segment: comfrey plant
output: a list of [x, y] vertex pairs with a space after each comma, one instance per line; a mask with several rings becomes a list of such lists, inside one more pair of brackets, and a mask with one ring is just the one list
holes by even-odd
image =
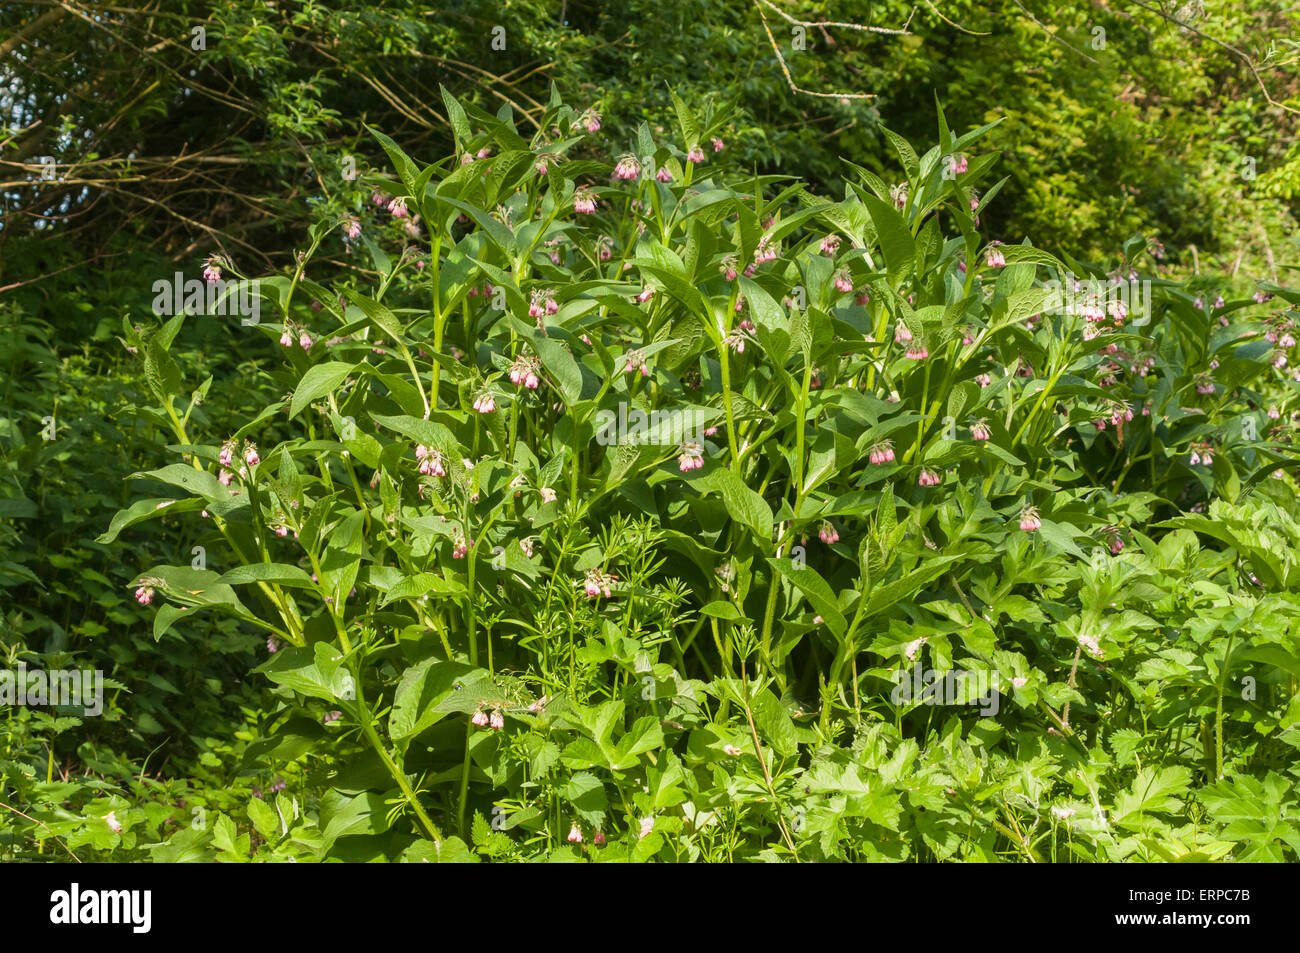
[[[257, 282], [280, 316], [231, 331], [282, 341], [284, 395], [231, 433], [205, 433], [167, 352], [185, 315], [125, 337], [141, 356], [180, 461], [144, 475], [185, 495], [141, 500], [119, 514], [104, 541], [156, 514], [187, 515], [207, 565], [144, 567], [132, 583], [156, 609], [155, 638], [202, 612], [223, 612], [268, 636], [262, 675], [278, 688], [286, 710], [267, 730], [266, 749], [323, 759], [297, 782], [305, 810], [266, 842], [276, 853], [431, 860], [604, 854], [630, 859], [1040, 858], [1071, 850], [1098, 858], [1232, 852], [1232, 830], [1181, 829], [1195, 770], [1217, 770], [1219, 806], [1248, 795], [1229, 775], [1279, 742], [1296, 645], [1270, 640], [1264, 617], [1296, 618], [1293, 598], [1261, 591], [1233, 551], [1201, 551], [1192, 529], [1147, 525], [1221, 496], [1232, 506], [1252, 491], [1295, 511], [1282, 441], [1244, 436], [1240, 421], [1284, 395], [1285, 349], [1262, 339], [1264, 307], [1245, 299], [1204, 310], [1177, 284], [1152, 280], [1148, 320], [1134, 328], [1121, 312], [1047, 307], [1064, 275], [1103, 277], [1107, 269], [982, 238], [976, 223], [1002, 184], [986, 182], [996, 159], [977, 150], [986, 127], [957, 137], [940, 118], [938, 145], [921, 155], [894, 135], [902, 182], [857, 167], [840, 201], [812, 194], [800, 183], [725, 168], [726, 110], [698, 115], [679, 100], [675, 141], [604, 142], [592, 113], [551, 100], [534, 136], [445, 94], [456, 153], [424, 166], [376, 131], [397, 175], [367, 177], [346, 215], [316, 226], [292, 273]], [[368, 248], [380, 277], [373, 288], [327, 278], [319, 250], [342, 240]], [[1250, 643], [1263, 700], [1232, 710], [1230, 637]], [[1156, 710], [1188, 729], [1156, 757], [1137, 729]], [[387, 227], [421, 241], [394, 258], [367, 237]], [[926, 670], [945, 690], [898, 692], [904, 673]], [[1172, 633], [1191, 625], [1197, 646], [1170, 660]], [[1209, 764], [1197, 739], [1217, 723], [1219, 760]], [[1177, 683], [1192, 701], [1177, 710], [1154, 689]], [[1123, 271], [1141, 266], [1144, 243], [1123, 249]], [[1196, 603], [1220, 622], [1190, 622]], [[1300, 295], [1268, 285], [1286, 304]]]

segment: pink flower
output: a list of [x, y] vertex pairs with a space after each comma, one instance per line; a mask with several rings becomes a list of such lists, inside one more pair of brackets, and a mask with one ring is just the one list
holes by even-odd
[[491, 392], [485, 392], [477, 397], [473, 403], [473, 409], [482, 414], [491, 413], [495, 408], [495, 403], [494, 398]]
[[251, 443], [246, 442], [245, 446], [244, 457], [245, 462], [248, 466], [252, 466], [256, 465], [261, 461], [257, 451], [256, 445]]
[[918, 478], [918, 485], [924, 487], [935, 486], [941, 484], [941, 478], [939, 474], [931, 470], [923, 469]]
[[1021, 511], [1019, 522], [1020, 530], [1028, 532], [1038, 531], [1041, 527], [1041, 523], [1036, 508], [1028, 506]]
[[833, 525], [827, 521], [822, 521], [818, 534], [823, 543], [827, 545], [831, 545], [839, 541], [839, 536]]
[[612, 177], [616, 179], [627, 180], [637, 179], [641, 171], [641, 167], [635, 156], [628, 154], [621, 156], [616, 165]]
[[584, 125], [588, 133], [594, 133], [600, 130], [601, 126], [601, 115], [593, 108], [588, 108], [579, 118], [578, 123]]
[[923, 342], [914, 342], [909, 344], [905, 352], [905, 358], [912, 360], [924, 360], [928, 358], [929, 354], [928, 350]]
[[672, 174], [666, 166], [660, 166], [655, 175], [656, 182], [665, 183], [673, 182]]
[[136, 589], [135, 597], [140, 605], [149, 605], [152, 601], [154, 594], [154, 588], [147, 586], [142, 586]]
[[950, 158], [949, 167], [949, 173], [953, 176], [965, 173], [968, 167], [965, 155], [958, 155]]
[[913, 337], [909, 329], [901, 321], [896, 325], [894, 338], [896, 343], [907, 343], [912, 341]]
[[493, 730], [499, 730], [503, 729], [505, 725], [503, 715], [499, 709], [495, 709], [491, 714], [489, 721], [489, 727]]
[[833, 280], [833, 284], [836, 290], [842, 293], [849, 293], [853, 291], [853, 282], [847, 269], [843, 268], [835, 273]]
[[697, 145], [689, 150], [687, 154], [687, 161], [696, 164], [702, 163], [704, 161], [705, 157], [703, 150]]
[[[651, 815], [640, 819], [639, 824], [639, 838], [643, 839], [653, 831], [654, 825], [654, 819]], [[715, 139], [715, 143], [719, 142]]]
[[221, 260], [219, 256], [213, 255], [206, 260], [204, 269], [202, 273], [203, 278], [209, 282], [215, 282], [221, 280], [222, 273], [220, 268]]
[[971, 439], [978, 441], [985, 441], [991, 439], [991, 432], [984, 421], [980, 420], [971, 426]]
[[597, 209], [597, 202], [594, 194], [584, 187], [576, 192], [574, 198], [574, 208], [576, 213], [583, 214], [594, 214]]
[[354, 218], [347, 221], [344, 227], [344, 233], [347, 238], [351, 239], [355, 239], [361, 234], [361, 223]]
[[891, 440], [885, 440], [876, 443], [871, 448], [869, 454], [869, 462], [874, 465], [881, 465], [895, 461], [895, 454]]
[[304, 350], [309, 351], [314, 343], [312, 338], [308, 332], [304, 330], [300, 334], [298, 340], [299, 346]]
[[637, 295], [635, 299], [637, 303], [645, 303], [653, 296], [655, 292], [653, 288], [646, 285], [641, 292]]
[[480, 708], [475, 711], [471, 719], [472, 724], [479, 727], [486, 727], [489, 723], [489, 715], [484, 709]]
[[116, 819], [115, 812], [110, 811], [104, 818], [105, 822], [112, 832], [120, 834], [122, 832], [123, 828], [122, 824]]
[[714, 137], [710, 140], [715, 153], [722, 151], [725, 147], [724, 143], [720, 138]]
[[580, 828], [576, 820], [572, 825], [570, 831], [567, 836], [567, 840], [572, 843], [581, 843], [583, 838]]
[[734, 745], [728, 744], [724, 746], [724, 753], [732, 757], [736, 757], [742, 755], [742, 749]]
[[593, 844], [598, 845], [604, 845], [606, 842], [606, 837], [601, 830], [596, 830], [593, 835]]
[[233, 471], [229, 469], [223, 469], [219, 475], [219, 481], [225, 486], [229, 487], [233, 479], [234, 475]]
[[427, 476], [446, 476], [442, 452], [420, 444], [416, 446], [416, 456], [419, 463], [419, 474]]
[[556, 502], [557, 494], [553, 488], [547, 487], [542, 487], [540, 490], [540, 494], [543, 502], [548, 503]]
[[692, 442], [684, 442], [681, 446], [681, 452], [678, 457], [679, 468], [680, 472], [688, 472], [693, 469], [703, 468], [703, 449], [700, 444]]
[[824, 237], [820, 243], [820, 250], [822, 254], [833, 257], [837, 252], [841, 243], [840, 236], [831, 234]]
[[226, 440], [223, 444], [218, 457], [219, 463], [224, 467], [228, 467], [232, 465], [235, 443], [233, 440]]
[[990, 375], [985, 373], [975, 376], [975, 381], [982, 387], [987, 387], [991, 385], [992, 379]]
[[290, 328], [286, 326], [278, 342], [284, 347], [291, 347], [294, 342], [294, 337]]
[[989, 267], [996, 268], [1005, 266], [1006, 262], [1004, 255], [997, 247], [989, 247], [986, 251], [986, 263]]
[[532, 558], [534, 554], [533, 544], [531, 538], [526, 538], [519, 541], [520, 547], [524, 554], [528, 558]]

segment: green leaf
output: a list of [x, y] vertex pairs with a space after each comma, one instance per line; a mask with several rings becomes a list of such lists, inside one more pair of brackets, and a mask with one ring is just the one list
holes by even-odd
[[296, 416], [310, 403], [337, 389], [340, 384], [361, 364], [351, 364], [344, 362], [331, 361], [312, 366], [304, 375], [295, 391], [291, 402], [289, 415], [290, 419]]
[[799, 566], [789, 559], [768, 557], [767, 562], [805, 595], [829, 628], [837, 636], [842, 638], [847, 633], [847, 621], [839, 609], [833, 591], [823, 578], [815, 571], [805, 566]]

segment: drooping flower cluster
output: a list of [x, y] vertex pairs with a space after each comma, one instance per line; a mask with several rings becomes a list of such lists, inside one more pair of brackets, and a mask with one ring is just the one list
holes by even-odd
[[598, 566], [587, 570], [582, 586], [585, 594], [590, 600], [602, 595], [606, 598], [612, 597], [612, 586], [618, 577], [612, 574], [607, 574]]
[[884, 440], [876, 443], [870, 448], [869, 455], [869, 462], [873, 465], [881, 465], [895, 461], [895, 456], [892, 441], [888, 440]]
[[445, 477], [446, 473], [443, 454], [434, 448], [423, 445], [417, 445], [415, 453], [419, 464], [418, 471], [421, 475]]
[[554, 315], [558, 310], [558, 305], [555, 300], [553, 289], [536, 289], [531, 294], [528, 312], [530, 317], [539, 318], [545, 315]]
[[703, 448], [700, 443], [689, 441], [681, 443], [678, 459], [679, 469], [682, 473], [703, 467]]
[[537, 389], [540, 383], [539, 371], [540, 367], [540, 362], [536, 357], [521, 351], [509, 368], [508, 376], [513, 384], [531, 389]]
[[1041, 529], [1041, 521], [1037, 509], [1032, 506], [1027, 506], [1022, 509], [1019, 518], [1019, 525], [1021, 530], [1027, 532], [1033, 532]]
[[491, 707], [491, 713], [488, 712], [489, 704], [485, 701], [480, 701], [475, 712], [471, 718], [471, 722], [478, 727], [488, 727], [492, 730], [502, 730], [505, 724], [501, 707]]

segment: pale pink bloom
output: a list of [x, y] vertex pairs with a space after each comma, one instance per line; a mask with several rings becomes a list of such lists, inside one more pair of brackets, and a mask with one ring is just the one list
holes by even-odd
[[651, 815], [640, 819], [639, 824], [639, 838], [643, 839], [653, 831], [654, 825], [654, 819]]
[[824, 520], [819, 529], [818, 535], [822, 542], [828, 545], [832, 545], [838, 541], [840, 537], [832, 524]]
[[907, 343], [912, 341], [913, 337], [909, 329], [901, 321], [896, 325], [894, 338], [896, 343]]
[[837, 252], [841, 243], [840, 236], [831, 234], [824, 237], [820, 243], [820, 250], [822, 254], [833, 257]]
[[939, 474], [931, 470], [923, 469], [918, 479], [918, 486], [926, 487], [939, 485], [942, 481]]
[[987, 387], [991, 385], [992, 379], [989, 374], [983, 373], [985, 374], [980, 374], [975, 377], [975, 381], [982, 387]]
[[1002, 252], [995, 247], [990, 247], [986, 252], [986, 263], [989, 267], [996, 268], [1005, 266], [1006, 262], [1005, 258]]
[[954, 176], [965, 173], [968, 167], [967, 158], [963, 155], [957, 155], [950, 158], [949, 169], [950, 175]]
[[595, 196], [588, 189], [584, 188], [579, 190], [575, 193], [574, 202], [574, 208], [576, 213], [585, 214], [594, 214], [597, 209], [597, 202]]
[[909, 344], [905, 352], [905, 358], [912, 360], [924, 360], [928, 358], [929, 354], [928, 350], [923, 342], [914, 342]]
[[724, 746], [724, 752], [728, 755], [734, 757], [738, 756], [742, 754], [742, 749], [734, 745], [728, 744]]
[[229, 469], [223, 469], [219, 475], [219, 480], [223, 486], [229, 487], [234, 477], [233, 471]]
[[687, 154], [687, 161], [696, 164], [702, 163], [705, 159], [704, 151], [697, 145], [691, 148]]
[[598, 845], [604, 845], [606, 842], [606, 837], [602, 831], [596, 830], [593, 835], [593, 844]]
[[489, 392], [485, 392], [477, 397], [473, 403], [473, 409], [480, 413], [485, 414], [490, 413], [495, 410], [495, 403], [493, 395]]
[[904, 655], [909, 662], [914, 660], [921, 647], [928, 641], [928, 637], [923, 636], [909, 643], [904, 648]]
[[215, 282], [221, 280], [222, 273], [218, 263], [219, 260], [215, 256], [208, 259], [203, 270], [202, 275], [205, 280], [209, 282]]
[[219, 463], [225, 467], [230, 467], [233, 461], [235, 442], [232, 440], [226, 440], [223, 444], [218, 457]]
[[112, 832], [121, 834], [123, 826], [117, 819], [114, 812], [109, 812], [104, 819], [107, 825]]
[[833, 284], [836, 290], [842, 293], [849, 293], [853, 291], [853, 282], [847, 269], [841, 269], [835, 273], [833, 280]]
[[534, 554], [533, 544], [531, 538], [526, 538], [519, 541], [519, 544], [521, 549], [527, 558], [532, 558]]
[[1027, 678], [1023, 677], [1013, 677], [1011, 680], [1012, 685], [1017, 688], [1023, 688], [1027, 683]]
[[583, 838], [582, 835], [581, 830], [577, 822], [573, 822], [571, 829], [567, 836], [567, 840], [572, 843], [581, 843]]
[[298, 340], [299, 346], [304, 350], [310, 350], [314, 343], [310, 334], [305, 330], [300, 333]]
[[279, 340], [280, 345], [286, 347], [291, 347], [294, 342], [294, 337], [291, 330], [286, 326]]
[[256, 465], [261, 461], [257, 451], [256, 445], [251, 443], [246, 443], [245, 446], [244, 458], [245, 462], [248, 466], [252, 466]]
[[700, 444], [692, 442], [684, 442], [681, 446], [681, 451], [678, 457], [679, 468], [680, 472], [687, 472], [693, 469], [703, 468], [703, 449]]
[[154, 588], [147, 586], [142, 586], [136, 589], [135, 597], [140, 605], [149, 605], [152, 601], [154, 594]]
[[1027, 507], [1021, 511], [1019, 522], [1019, 526], [1022, 531], [1031, 532], [1039, 530], [1042, 526], [1035, 507]]
[[624, 154], [618, 161], [613, 172], [612, 177], [616, 179], [629, 180], [635, 179], [640, 175], [641, 167], [639, 163], [635, 157], [629, 154]]
[[972, 425], [971, 430], [971, 435], [972, 439], [978, 441], [989, 440], [991, 437], [991, 432], [983, 420], [981, 420]]
[[710, 140], [715, 153], [722, 151], [726, 147], [722, 139], [714, 137]]
[[655, 175], [656, 182], [667, 183], [673, 181], [672, 174], [666, 166], [660, 166]]
[[344, 229], [345, 236], [350, 239], [355, 239], [361, 234], [361, 224], [357, 219], [353, 218], [348, 220], [345, 224]]
[[496, 709], [491, 714], [489, 721], [489, 725], [492, 730], [499, 730], [503, 729], [505, 724], [503, 716], [500, 710]]
[[557, 493], [553, 488], [547, 487], [542, 487], [540, 490], [540, 494], [543, 502], [548, 503], [555, 502], [557, 498]]
[[471, 719], [471, 723], [479, 727], [486, 727], [489, 723], [489, 717], [487, 712], [481, 708], [476, 710]]

